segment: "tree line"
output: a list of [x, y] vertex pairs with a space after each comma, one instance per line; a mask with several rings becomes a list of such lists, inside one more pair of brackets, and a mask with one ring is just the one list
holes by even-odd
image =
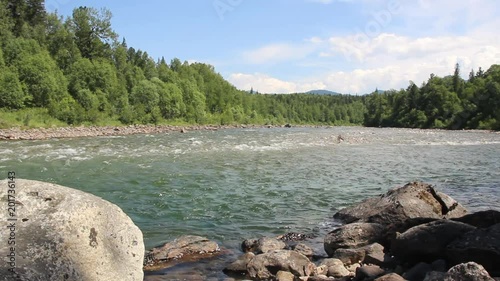
[[2, 112], [16, 113], [34, 109], [39, 109], [69, 125], [90, 124], [151, 124], [174, 123], [209, 124], [316, 124], [419, 127], [424, 128], [498, 128], [498, 95], [499, 71], [497, 66], [485, 72], [480, 70], [468, 81], [464, 81], [458, 76], [439, 78], [434, 76], [420, 88], [413, 84], [406, 90], [377, 93], [366, 96], [294, 94], [284, 95], [268, 95], [238, 90], [215, 71], [213, 66], [202, 63], [189, 63], [176, 58], [167, 62], [164, 57], [155, 60], [145, 51], [133, 48], [113, 30], [111, 23], [112, 13], [108, 10], [82, 6], [74, 9], [71, 16], [65, 17], [45, 11], [44, 0], [0, 0], [0, 117]]
[[492, 65], [486, 72], [479, 68], [477, 72], [471, 70], [467, 80], [462, 79], [460, 73], [460, 66], [457, 64], [453, 75], [441, 78], [433, 74], [420, 87], [411, 81], [409, 87], [398, 91], [392, 90], [381, 93], [375, 92], [365, 98], [366, 111], [364, 125], [369, 126], [423, 128], [458, 129], [487, 129], [500, 130], [500, 65]]

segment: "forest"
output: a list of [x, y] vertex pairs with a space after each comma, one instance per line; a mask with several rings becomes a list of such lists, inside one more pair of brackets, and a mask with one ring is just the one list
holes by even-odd
[[496, 65], [484, 72], [480, 69], [465, 81], [461, 78], [458, 64], [453, 76], [441, 78], [433, 75], [420, 87], [411, 82], [407, 89], [385, 91], [363, 96], [348, 95], [288, 94], [262, 94], [237, 89], [223, 78], [211, 65], [200, 63], [189, 63], [174, 57], [168, 63], [164, 57], [154, 59], [145, 51], [132, 47], [114, 31], [111, 24], [112, 14], [109, 10], [78, 6], [68, 18], [46, 11], [43, 0], [0, 0], [0, 128], [21, 127], [25, 128], [76, 125], [167, 124], [319, 124], [461, 129], [465, 128], [500, 129], [500, 66]]

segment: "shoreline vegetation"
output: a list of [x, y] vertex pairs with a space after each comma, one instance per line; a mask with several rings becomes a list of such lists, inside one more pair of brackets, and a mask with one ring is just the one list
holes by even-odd
[[153, 58], [145, 51], [132, 47], [112, 29], [110, 10], [82, 6], [74, 9], [72, 14], [66, 17], [45, 11], [45, 0], [15, 1], [0, 0], [0, 128], [25, 127], [54, 127], [89, 125], [112, 126], [142, 124], [288, 124], [361, 125], [372, 127], [389, 127], [433, 129], [475, 129], [500, 130], [500, 65], [494, 64], [487, 69], [465, 69], [463, 74], [458, 63], [453, 73], [443, 77], [432, 74], [421, 84], [410, 82], [407, 88], [376, 90], [371, 93], [330, 94], [293, 93], [289, 94], [261, 94], [258, 89], [238, 89], [217, 72], [214, 66], [204, 63], [191, 63], [177, 59]]

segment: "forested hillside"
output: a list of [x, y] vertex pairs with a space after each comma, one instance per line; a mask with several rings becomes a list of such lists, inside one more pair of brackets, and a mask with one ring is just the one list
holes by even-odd
[[[43, 0], [0, 0], [0, 115], [5, 117], [0, 122], [1, 127], [13, 126], [18, 121], [25, 127], [51, 124], [33, 120], [53, 117], [67, 124], [129, 124], [136, 123], [147, 124], [170, 123], [226, 124], [235, 123], [274, 124], [287, 123], [362, 124], [364, 111], [363, 98], [350, 96], [320, 96], [300, 94], [290, 95], [260, 95], [238, 90], [219, 75], [212, 66], [200, 63], [189, 64], [174, 57], [169, 63], [163, 58], [156, 60], [150, 57], [147, 52], [127, 45], [125, 39], [121, 39], [111, 26], [111, 11], [80, 7], [74, 10], [72, 16], [65, 18], [45, 11]], [[9, 121], [5, 116], [14, 116]]]
[[70, 16], [65, 18], [45, 11], [43, 0], [0, 0], [0, 128], [77, 125], [162, 124], [280, 124], [284, 123], [383, 126], [460, 129], [467, 128], [500, 129], [500, 66], [493, 66], [486, 72], [480, 70], [467, 81], [460, 78], [458, 66], [454, 76], [440, 78], [432, 75], [428, 82], [419, 87], [412, 83], [407, 90], [379, 92], [366, 96], [302, 94], [279, 95], [265, 95], [239, 90], [225, 80], [211, 65], [200, 63], [187, 63], [175, 58], [168, 62], [163, 58], [153, 58], [145, 51], [128, 46], [125, 39], [119, 37], [111, 25], [112, 13], [106, 9], [100, 10], [89, 7], [77, 7]]
[[432, 74], [428, 80], [419, 87], [411, 82], [408, 88], [397, 91], [393, 90], [380, 93], [373, 93], [366, 98], [365, 102], [367, 110], [365, 117], [364, 125], [369, 126], [425, 128], [466, 129], [500, 129], [500, 65], [492, 65], [485, 73], [480, 67], [476, 74], [472, 69], [467, 80], [463, 80], [460, 76], [460, 68], [457, 63], [454, 75], [441, 78]]

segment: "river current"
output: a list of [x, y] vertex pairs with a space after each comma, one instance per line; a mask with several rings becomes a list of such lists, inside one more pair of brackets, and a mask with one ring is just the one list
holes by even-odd
[[147, 249], [185, 234], [200, 235], [219, 242], [222, 246], [237, 251], [241, 241], [247, 238], [278, 235], [290, 232], [315, 233], [321, 236], [335, 226], [332, 216], [336, 210], [371, 196], [378, 195], [394, 187], [418, 180], [433, 184], [440, 190], [452, 196], [472, 211], [491, 209], [500, 210], [500, 134], [481, 131], [453, 131], [336, 127], [332, 128], [310, 128], [236, 129], [165, 134], [30, 141], [0, 142], [0, 171], [5, 179], [8, 171], [15, 171], [18, 177], [51, 182], [79, 189], [99, 196], [121, 207], [142, 230]]

